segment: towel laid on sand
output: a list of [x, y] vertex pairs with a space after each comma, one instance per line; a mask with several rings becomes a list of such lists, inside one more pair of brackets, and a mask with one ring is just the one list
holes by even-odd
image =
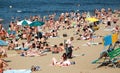
[[2, 73], [31, 73], [33, 72], [29, 69], [23, 69], [21, 70], [7, 70]]

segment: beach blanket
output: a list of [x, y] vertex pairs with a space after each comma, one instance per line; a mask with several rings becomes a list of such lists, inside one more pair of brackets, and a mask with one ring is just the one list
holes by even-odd
[[18, 54], [8, 54], [8, 57], [14, 57]]
[[104, 31], [113, 31], [113, 28], [105, 28]]
[[7, 70], [2, 73], [31, 73], [33, 72], [29, 69], [23, 69], [21, 70]]
[[95, 45], [99, 45], [99, 42], [86, 42], [88, 43], [81, 45], [84, 46], [90, 46]]

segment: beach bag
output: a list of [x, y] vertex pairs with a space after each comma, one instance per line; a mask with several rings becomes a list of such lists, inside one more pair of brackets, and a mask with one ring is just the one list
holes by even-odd
[[75, 61], [73, 61], [72, 60], [71, 65], [74, 65], [75, 63]]
[[35, 71], [39, 71], [40, 69], [40, 67], [38, 66], [36, 66], [34, 67]]
[[67, 37], [67, 34], [63, 34], [63, 37]]

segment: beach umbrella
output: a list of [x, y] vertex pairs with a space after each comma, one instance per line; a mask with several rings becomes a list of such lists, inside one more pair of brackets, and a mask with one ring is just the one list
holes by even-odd
[[45, 25], [44, 24], [44, 22], [39, 21], [35, 21], [31, 23], [30, 26], [32, 27], [36, 26], [34, 27], [39, 26]]
[[26, 26], [32, 23], [31, 21], [27, 20], [23, 20], [19, 22], [18, 21], [17, 25], [21, 25]]
[[0, 40], [0, 46], [7, 46], [8, 44], [6, 41], [2, 40]]
[[99, 21], [97, 18], [93, 17], [90, 17], [85, 19], [90, 22], [94, 22]]

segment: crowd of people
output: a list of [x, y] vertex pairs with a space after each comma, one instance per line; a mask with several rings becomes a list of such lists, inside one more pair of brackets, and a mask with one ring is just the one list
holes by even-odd
[[[76, 39], [79, 40], [91, 40], [93, 37], [95, 31], [99, 30], [100, 27], [99, 26], [101, 23], [107, 26], [106, 27], [106, 28], [113, 27], [113, 31], [115, 32], [119, 32], [120, 30], [120, 28], [118, 24], [117, 23], [118, 19], [118, 15], [120, 15], [120, 11], [119, 10], [115, 10], [113, 11], [112, 9], [108, 8], [108, 10], [105, 10], [104, 8], [100, 10], [96, 9], [94, 13], [96, 14], [90, 17], [93, 17], [99, 20], [92, 23], [89, 22], [91, 21], [87, 21], [86, 18], [88, 18], [88, 14], [87, 12], [83, 12], [81, 15], [79, 12], [71, 12], [61, 13], [57, 21], [56, 18], [55, 20], [56, 14], [49, 15], [48, 17], [45, 16], [42, 18], [36, 15], [34, 16], [30, 16], [30, 18], [26, 18], [25, 16], [25, 19], [31, 21], [31, 22], [36, 21], [41, 21], [46, 23], [43, 26], [37, 27], [23, 26], [17, 25], [17, 23], [21, 20], [18, 18], [14, 21], [10, 22], [9, 26], [7, 30], [5, 30], [1, 23], [0, 26], [0, 40], [3, 40], [8, 42], [8, 49], [6, 50], [16, 50], [17, 52], [19, 51], [20, 56], [41, 56], [47, 55], [47, 52], [52, 52], [52, 54], [57, 54], [64, 51], [67, 52], [63, 54], [60, 62], [59, 62], [54, 58], [53, 57], [52, 65], [67, 66], [69, 66], [71, 63], [68, 59], [72, 58], [72, 53], [75, 48], [72, 44], [73, 39], [74, 41], [74, 36], [69, 39], [63, 43], [56, 43], [56, 45], [52, 46], [47, 42], [48, 39], [52, 37], [58, 37], [59, 35], [59, 30], [63, 30], [67, 29], [67, 30], [75, 28], [75, 35], [77, 35], [80, 37]], [[0, 55], [4, 55], [4, 57], [7, 57], [7, 54], [5, 49], [2, 49], [4, 48], [0, 46]], [[19, 43], [20, 40], [25, 40], [27, 41], [22, 41], [22, 43]], [[76, 47], [78, 48], [80, 47]]]

